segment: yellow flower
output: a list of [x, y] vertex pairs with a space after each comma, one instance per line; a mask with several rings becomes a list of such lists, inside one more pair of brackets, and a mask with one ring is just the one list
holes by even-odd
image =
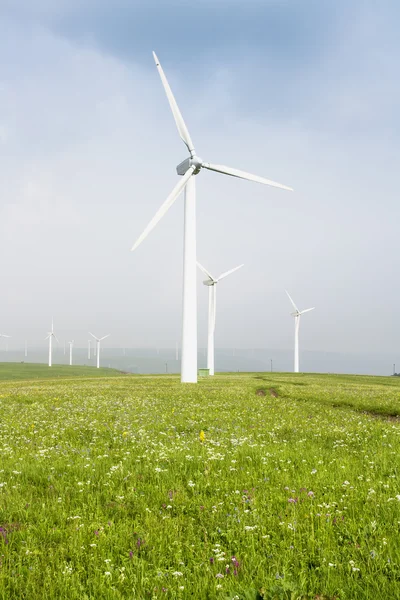
[[203, 430], [201, 430], [199, 436], [200, 442], [203, 442], [205, 439], [205, 434]]
[[128, 435], [128, 432], [126, 431], [124, 431], [122, 435], [124, 436], [124, 437]]

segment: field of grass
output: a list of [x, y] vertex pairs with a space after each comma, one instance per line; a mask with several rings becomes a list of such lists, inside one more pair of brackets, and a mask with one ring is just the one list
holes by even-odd
[[0, 600], [204, 599], [389, 600], [400, 598], [400, 421], [400, 379], [391, 378], [271, 374], [220, 375], [183, 387], [175, 376], [123, 376], [114, 378], [0, 382]]
[[50, 368], [47, 364], [27, 363], [0, 363], [0, 380], [14, 380], [43, 379], [89, 377], [112, 377], [118, 375], [122, 375], [120, 371], [114, 369], [104, 368], [99, 368], [84, 366], [54, 365]]

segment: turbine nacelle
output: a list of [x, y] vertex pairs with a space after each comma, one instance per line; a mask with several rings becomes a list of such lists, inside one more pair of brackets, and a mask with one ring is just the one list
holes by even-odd
[[208, 279], [208, 280], [203, 281], [203, 284], [206, 286], [212, 286], [216, 284], [217, 282], [218, 284], [218, 280], [215, 280], [211, 279], [213, 280]]
[[199, 173], [201, 169], [203, 164], [203, 160], [196, 155], [191, 156], [193, 157], [189, 157], [180, 163], [176, 168], [177, 174], [183, 177], [190, 168], [194, 168], [193, 173], [195, 175]]

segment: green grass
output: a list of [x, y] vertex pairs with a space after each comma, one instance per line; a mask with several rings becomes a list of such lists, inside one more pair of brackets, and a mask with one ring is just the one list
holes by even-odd
[[[0, 402], [0, 600], [80, 600], [169, 598], [224, 599], [392, 600], [400, 597], [400, 544], [399, 421], [387, 416], [399, 414], [400, 383], [398, 379], [280, 374], [237, 374], [204, 379], [197, 386], [180, 384], [176, 376], [112, 378], [2, 382]], [[201, 430], [206, 434], [202, 443], [199, 438]]]
[[13, 380], [67, 378], [86, 377], [111, 377], [121, 375], [121, 372], [114, 369], [79, 366], [59, 365], [55, 364], [50, 368], [47, 364], [27, 363], [0, 363], [0, 380]]

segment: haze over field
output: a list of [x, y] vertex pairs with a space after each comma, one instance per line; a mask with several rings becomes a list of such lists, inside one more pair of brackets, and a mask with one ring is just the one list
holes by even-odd
[[[134, 254], [128, 250], [178, 180], [174, 168], [185, 156], [151, 56], [153, 48], [161, 60], [200, 155], [206, 160], [228, 164], [294, 186], [292, 194], [208, 173], [198, 178], [198, 259], [214, 274], [244, 262], [245, 266], [218, 288], [217, 348], [267, 348], [290, 353], [294, 326], [284, 288], [288, 289], [299, 307], [317, 306], [315, 311], [302, 320], [299, 339], [302, 352], [369, 354], [384, 364], [400, 363], [398, 222], [400, 217], [397, 188], [400, 90], [397, 74], [400, 49], [397, 27], [400, 9], [395, 1], [336, 3], [219, 0], [201, 2], [190, 21], [182, 2], [92, 1], [1, 0], [0, 11], [0, 111], [0, 240], [2, 293], [0, 303], [0, 331], [10, 334], [9, 350], [22, 348], [26, 337], [36, 346], [47, 335], [53, 313], [56, 333], [84, 346], [90, 329], [97, 335], [112, 334], [103, 347], [174, 347], [181, 331], [181, 296], [183, 199], [178, 200], [160, 225]], [[199, 273], [199, 346], [206, 344], [207, 293]], [[318, 371], [318, 360], [300, 365]], [[348, 370], [360, 372], [354, 361]]]

